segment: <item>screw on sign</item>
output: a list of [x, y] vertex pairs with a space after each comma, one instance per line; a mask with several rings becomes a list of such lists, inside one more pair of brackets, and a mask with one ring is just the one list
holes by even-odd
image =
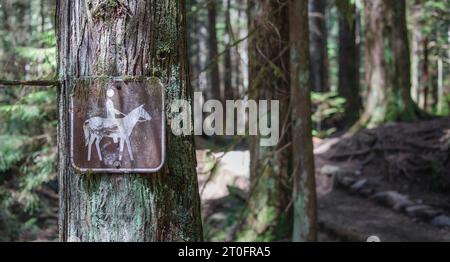
[[77, 80], [74, 85], [71, 101], [71, 155], [72, 165], [81, 172], [124, 173], [130, 172], [145, 173], [156, 172], [162, 167], [164, 160], [165, 144], [164, 100], [162, 84], [155, 78], [121, 80], [120, 78], [87, 78]]

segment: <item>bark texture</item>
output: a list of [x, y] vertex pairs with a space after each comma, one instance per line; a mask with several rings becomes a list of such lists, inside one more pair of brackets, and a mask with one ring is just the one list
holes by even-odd
[[217, 14], [216, 7], [216, 1], [208, 1], [208, 31], [209, 47], [208, 60], [210, 64], [209, 68], [209, 83], [208, 85], [211, 90], [210, 94], [205, 98], [210, 99], [222, 100], [220, 85], [220, 75], [218, 59], [219, 59], [218, 54], [217, 32], [216, 27], [216, 18]]
[[369, 90], [365, 111], [354, 128], [358, 129], [363, 126], [372, 127], [385, 122], [394, 121], [410, 121], [415, 119], [420, 116], [421, 112], [411, 98], [410, 92], [411, 84], [410, 73], [411, 67], [409, 53], [408, 34], [407, 36], [405, 1], [403, 0], [394, 1], [388, 0], [366, 0], [364, 3], [366, 42], [366, 80]]
[[345, 109], [344, 124], [346, 126], [350, 126], [358, 120], [360, 111], [362, 107], [359, 86], [359, 68], [360, 62], [358, 32], [358, 23], [359, 19], [355, 4], [350, 4], [350, 0], [343, 0], [348, 2], [346, 5], [341, 7], [339, 14], [339, 36], [338, 59], [339, 72], [338, 75], [338, 95], [346, 99]]
[[[60, 208], [59, 224], [60, 228], [60, 240], [65, 241], [198, 241], [202, 239], [202, 230], [200, 214], [200, 205], [195, 168], [195, 155], [192, 136], [177, 137], [167, 132], [167, 151], [166, 164], [160, 173], [142, 175], [130, 174], [79, 174], [70, 166], [69, 147], [69, 99], [72, 92], [72, 83], [77, 78], [85, 76], [152, 76], [160, 78], [165, 87], [166, 105], [179, 98], [190, 99], [191, 93], [189, 85], [185, 36], [185, 20], [184, 1], [170, 0], [147, 1], [64, 0], [58, 1], [57, 14], [59, 76], [63, 83], [59, 90], [58, 106], [59, 110], [58, 144], [59, 150]], [[166, 122], [169, 127], [174, 115], [166, 113]]]
[[422, 29], [423, 31], [422, 25], [423, 5], [422, 7], [423, 1], [421, 0], [415, 0], [413, 4], [411, 15], [413, 24], [412, 28], [412, 38], [411, 36], [412, 44], [411, 42], [412, 52], [411, 56], [412, 60], [412, 66], [411, 70], [412, 76], [412, 89], [411, 91], [413, 100], [420, 106], [420, 99], [422, 94], [421, 87], [421, 80], [422, 70], [421, 65], [422, 65], [421, 61], [423, 54], [423, 47], [422, 42], [423, 38]]
[[224, 100], [234, 100], [234, 96], [233, 75], [232, 52], [232, 46], [234, 39], [232, 30], [230, 13], [231, 5], [230, 0], [224, 0], [225, 14], [225, 30], [224, 34], [225, 42], [224, 60], [223, 67], [223, 76], [224, 96]]
[[317, 221], [314, 158], [313, 153], [312, 134], [311, 111], [309, 58], [308, 23], [308, 0], [289, 0], [289, 14], [290, 60], [290, 75], [291, 97], [296, 100], [292, 104], [292, 135], [293, 179], [294, 183], [293, 194], [293, 201], [294, 215], [293, 222], [294, 224], [292, 241], [317, 241]]
[[[263, 100], [280, 100], [279, 118], [281, 139], [277, 146], [271, 147], [261, 147], [259, 143], [260, 137], [250, 137], [251, 163], [251, 186], [249, 202], [249, 211], [248, 228], [253, 236], [257, 235], [259, 240], [278, 240], [290, 233], [292, 229], [292, 213], [289, 204], [292, 195], [291, 144], [291, 132], [289, 127], [290, 115], [289, 106], [290, 102], [289, 67], [289, 34], [287, 1], [255, 0], [250, 3], [249, 13], [250, 23], [250, 32], [256, 32], [249, 38], [249, 77], [250, 81], [249, 98], [256, 101]], [[247, 238], [246, 240], [255, 240]]]
[[200, 18], [200, 11], [195, 10], [193, 7], [197, 6], [204, 3], [200, 3], [196, 0], [187, 0], [187, 11], [189, 15], [190, 13], [187, 23], [187, 38], [189, 59], [189, 63], [190, 73], [192, 84], [194, 91], [203, 91], [206, 87], [206, 81], [202, 79], [200, 75], [202, 71], [206, 65], [206, 57], [205, 52], [207, 44], [207, 36], [205, 23]]
[[326, 0], [309, 0], [309, 22], [310, 32], [309, 36], [310, 42], [310, 56], [311, 60], [310, 65], [312, 90], [318, 92], [324, 92], [329, 91], [328, 55], [327, 46], [327, 37], [326, 14]]

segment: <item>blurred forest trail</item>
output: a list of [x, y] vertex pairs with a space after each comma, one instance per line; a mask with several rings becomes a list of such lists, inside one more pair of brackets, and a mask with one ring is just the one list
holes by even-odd
[[[450, 197], [448, 193], [450, 187], [448, 153], [450, 146], [450, 118], [445, 118], [409, 124], [391, 124], [362, 132], [352, 139], [337, 137], [323, 140], [315, 139], [315, 153], [316, 166], [321, 167], [316, 171], [319, 223], [319, 241], [365, 241], [368, 236], [376, 235], [383, 241], [450, 241]], [[220, 152], [213, 149], [197, 149], [199, 189], [201, 198], [206, 241], [236, 241], [241, 239], [236, 235], [243, 221], [250, 182], [250, 152], [238, 145], [233, 151]], [[58, 241], [58, 229], [56, 213], [58, 206], [57, 196], [52, 192], [41, 197], [52, 210], [48, 216], [40, 215], [32, 230], [24, 230], [16, 241]], [[205, 139], [197, 138], [197, 145], [210, 147]], [[434, 174], [430, 177], [423, 172]], [[0, 235], [5, 236], [5, 232], [0, 231]], [[444, 171], [445, 177], [438, 174]], [[288, 239], [277, 239], [282, 242]], [[445, 179], [440, 182], [435, 179]]]
[[[450, 146], [450, 118], [444, 118], [409, 124], [390, 124], [374, 129], [362, 131], [352, 138], [338, 137], [322, 140], [316, 139], [315, 148], [316, 176], [320, 232], [319, 241], [365, 241], [370, 235], [376, 235], [383, 241], [450, 241], [450, 171], [448, 150]], [[203, 218], [205, 222], [205, 235], [208, 240], [219, 241], [229, 241], [240, 240], [236, 234], [243, 221], [243, 212], [249, 192], [249, 151], [213, 152], [209, 150], [197, 150], [199, 178], [203, 208]]]
[[[391, 124], [372, 130], [365, 131], [350, 139], [340, 137], [316, 141], [316, 165], [320, 167], [316, 173], [319, 214], [319, 241], [365, 241], [368, 236], [375, 235], [386, 241], [450, 241], [450, 198], [449, 194], [450, 180], [436, 181], [436, 177], [449, 178], [448, 154], [450, 131], [450, 118], [445, 118], [410, 124]], [[233, 151], [217, 152], [206, 149], [197, 149], [198, 173], [206, 240], [215, 241], [235, 241], [237, 229], [242, 221], [249, 189], [250, 159], [249, 151], [237, 148]], [[17, 241], [56, 241], [58, 236], [55, 212], [53, 216], [41, 217], [37, 223], [39, 229], [24, 233]], [[424, 169], [428, 172], [445, 172], [448, 176], [424, 176]], [[48, 200], [53, 210], [57, 209], [57, 200], [53, 197]], [[200, 148], [207, 142], [200, 138], [197, 142]]]

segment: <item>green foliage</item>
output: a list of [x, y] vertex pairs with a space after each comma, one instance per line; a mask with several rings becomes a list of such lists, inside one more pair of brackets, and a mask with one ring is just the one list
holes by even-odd
[[[40, 190], [50, 181], [56, 179], [56, 149], [55, 145], [56, 137], [56, 122], [55, 105], [56, 95], [55, 90], [43, 90], [33, 91], [7, 104], [0, 105], [0, 118], [1, 122], [0, 131], [0, 177], [5, 178], [0, 180], [0, 191], [4, 192], [4, 196], [0, 198], [3, 207], [7, 209], [21, 207], [22, 210], [31, 215], [38, 211], [40, 207], [40, 198], [37, 193]], [[15, 89], [15, 92], [19, 93], [23, 90]], [[10, 216], [13, 221], [15, 218]]]
[[445, 116], [446, 116], [450, 115], [450, 94], [446, 95], [446, 96], [444, 100], [442, 112], [440, 112], [440, 115]]
[[39, 200], [34, 191], [46, 183], [55, 178], [55, 169], [56, 151], [55, 149], [56, 133], [54, 128], [56, 124], [54, 102], [56, 98], [54, 90], [40, 91], [32, 92], [24, 96], [14, 103], [2, 105], [0, 107], [0, 118], [2, 121], [2, 134], [0, 136], [0, 175], [3, 173], [9, 173], [18, 177], [11, 178], [19, 184], [15, 192], [11, 194], [11, 198], [22, 204], [27, 211], [34, 211], [38, 206]]
[[423, 32], [427, 33], [431, 33], [435, 30], [440, 28], [447, 29], [448, 23], [450, 23], [450, 1], [446, 0], [428, 0], [423, 2], [421, 6], [421, 15], [420, 20], [422, 27]]
[[35, 191], [47, 183], [55, 179], [56, 179], [56, 166], [55, 162], [56, 158], [56, 150], [53, 148], [44, 147], [42, 150], [34, 152], [33, 153], [28, 160], [27, 165], [23, 165], [21, 168], [21, 172], [26, 175], [21, 177], [19, 187], [19, 197], [18, 199], [28, 212], [35, 212], [40, 206], [39, 198], [36, 194]]
[[25, 124], [34, 120], [41, 120], [46, 117], [48, 117], [48, 112], [45, 111], [45, 105], [50, 104], [55, 101], [56, 95], [54, 90], [46, 90], [40, 91], [32, 92], [24, 96], [14, 103], [2, 105], [0, 105], [0, 115], [4, 118], [11, 122], [16, 121], [21, 121]]
[[[336, 90], [338, 83], [338, 72], [339, 67], [338, 64], [339, 42], [339, 16], [344, 16], [349, 22], [353, 22], [354, 16], [349, 10], [341, 6], [333, 5], [330, 4], [326, 13], [327, 23], [327, 41], [328, 59], [329, 79], [331, 90]], [[340, 1], [336, 1], [337, 5]]]
[[18, 135], [0, 135], [0, 172], [4, 172], [11, 169], [14, 165], [19, 163], [24, 157], [23, 152], [21, 148], [24, 143], [29, 138], [24, 136]]
[[[49, 183], [56, 180], [56, 92], [53, 87], [43, 88], [17, 87], [0, 88], [0, 234], [5, 232], [10, 239], [17, 237], [25, 231], [30, 232], [35, 230], [37, 221], [36, 215], [46, 202], [40, 193], [44, 190], [50, 190]], [[0, 2], [0, 36], [0, 79], [53, 79], [56, 71], [56, 39], [53, 20], [56, 1], [51, 0], [42, 5], [42, 1], [32, 0], [23, 0], [13, 1], [5, 0]]]
[[332, 91], [327, 93], [312, 92], [311, 97], [313, 108], [312, 120], [314, 125], [313, 135], [319, 137], [324, 137], [332, 135], [336, 131], [335, 124], [340, 121], [343, 115], [344, 111], [344, 107], [346, 102], [345, 98], [338, 96], [336, 92]]
[[[410, 32], [414, 32], [413, 45], [417, 49], [413, 55], [413, 67], [417, 68], [414, 76], [419, 82], [417, 87], [422, 94], [417, 94], [416, 100], [422, 109], [430, 113], [441, 115], [448, 115], [447, 104], [444, 105], [443, 112], [438, 107], [436, 99], [429, 94], [426, 109], [424, 104], [425, 96], [424, 89], [432, 89], [437, 87], [438, 75], [438, 60], [442, 61], [443, 65], [443, 92], [445, 96], [450, 94], [450, 78], [447, 77], [450, 69], [449, 51], [449, 37], [448, 33], [450, 21], [450, 0], [429, 0], [427, 1], [406, 1], [409, 10], [408, 25]], [[429, 75], [424, 79], [424, 70], [425, 58], [424, 51], [425, 45], [428, 49], [427, 58], [428, 62], [427, 69]], [[430, 93], [435, 91], [427, 90]]]

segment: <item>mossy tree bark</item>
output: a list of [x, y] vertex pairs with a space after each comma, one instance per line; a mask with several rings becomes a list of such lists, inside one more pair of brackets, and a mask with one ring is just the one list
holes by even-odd
[[290, 54], [290, 76], [291, 96], [294, 102], [292, 104], [292, 145], [293, 167], [293, 197], [292, 201], [294, 210], [294, 215], [293, 222], [294, 224], [292, 241], [317, 241], [317, 218], [314, 163], [312, 136], [310, 85], [308, 26], [308, 0], [289, 0], [289, 20]]
[[373, 127], [379, 124], [391, 121], [411, 121], [421, 116], [421, 112], [411, 98], [410, 91], [411, 85], [410, 72], [411, 68], [407, 30], [406, 23], [406, 13], [405, 0], [391, 1], [393, 0], [366, 0], [364, 3], [365, 23], [366, 41], [366, 81], [368, 85], [369, 92], [364, 113], [354, 127], [354, 130], [363, 127]]
[[280, 100], [279, 117], [281, 140], [275, 147], [260, 147], [260, 137], [250, 137], [251, 163], [251, 185], [249, 201], [249, 210], [245, 240], [254, 240], [250, 237], [258, 236], [256, 240], [278, 240], [288, 236], [292, 228], [292, 213], [289, 204], [292, 195], [291, 168], [291, 136], [289, 124], [290, 120], [289, 106], [290, 102], [289, 69], [289, 40], [287, 0], [280, 1], [264, 0], [252, 0], [249, 7], [249, 31], [254, 32], [249, 41], [249, 97], [255, 101], [264, 100]]
[[[71, 168], [69, 153], [69, 97], [72, 91], [72, 82], [78, 77], [99, 75], [112, 76], [154, 76], [160, 78], [165, 87], [166, 102], [167, 106], [175, 99], [190, 99], [191, 93], [189, 85], [185, 37], [185, 18], [184, 1], [171, 0], [145, 1], [63, 0], [58, 2], [57, 13], [58, 35], [58, 56], [59, 74], [62, 81], [58, 99], [59, 113], [58, 142], [59, 153], [60, 205], [60, 240], [65, 241], [197, 241], [202, 239], [202, 230], [200, 214], [200, 205], [195, 168], [195, 155], [192, 136], [177, 137], [168, 132], [166, 141], [167, 149], [166, 165], [160, 173], [142, 175], [132, 174], [80, 174]], [[166, 122], [169, 127], [174, 115], [166, 113]]]

